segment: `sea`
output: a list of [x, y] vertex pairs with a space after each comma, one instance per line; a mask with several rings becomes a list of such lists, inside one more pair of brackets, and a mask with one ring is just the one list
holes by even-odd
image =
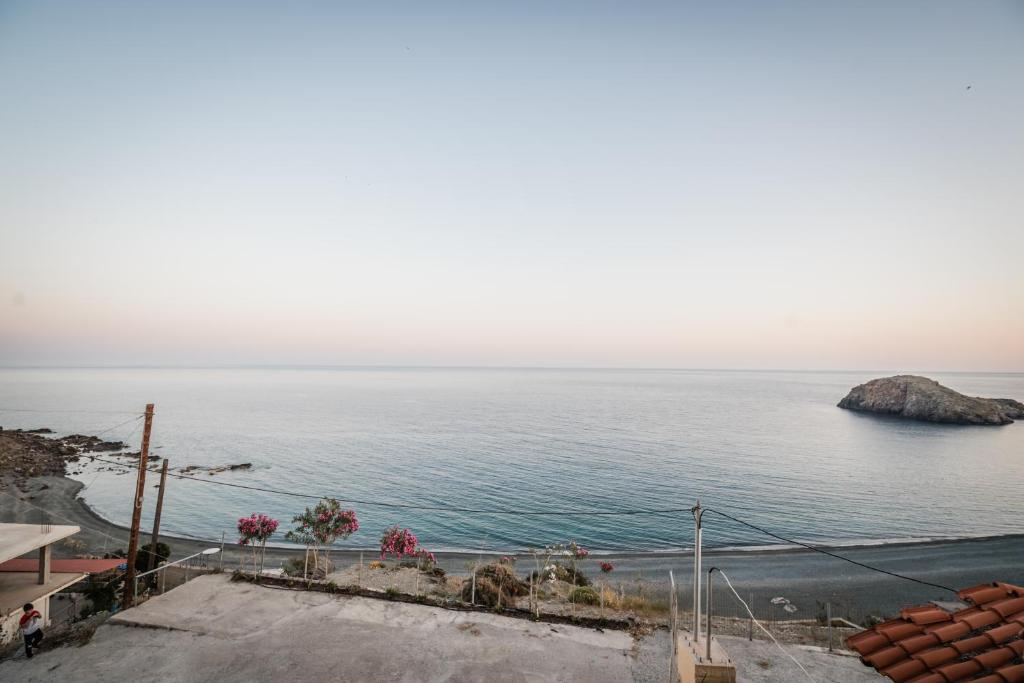
[[[356, 511], [361, 529], [338, 546], [373, 549], [391, 524], [413, 530], [424, 547], [437, 551], [506, 552], [575, 541], [596, 553], [679, 551], [693, 546], [692, 506], [701, 501], [705, 546], [754, 549], [795, 541], [843, 546], [1020, 533], [1024, 474], [1024, 422], [998, 427], [938, 425], [845, 411], [835, 406], [852, 386], [888, 373], [698, 370], [370, 368], [0, 368], [0, 424], [5, 428], [50, 428], [57, 434], [96, 434], [140, 448], [144, 404], [155, 403], [151, 453], [169, 461], [172, 474], [191, 464], [206, 467], [250, 463], [252, 468], [169, 480], [162, 517], [163, 533], [232, 540], [238, 518], [259, 511], [280, 520], [279, 545], [294, 516], [321, 497], [334, 497]], [[100, 516], [125, 525], [131, 519], [134, 476], [126, 467], [84, 460], [70, 469], [85, 486], [81, 496]], [[1024, 374], [927, 373], [941, 383], [971, 395], [1024, 399]], [[157, 475], [150, 473], [145, 493], [143, 523], [147, 529], [155, 506]], [[104, 460], [131, 461], [102, 453]]]

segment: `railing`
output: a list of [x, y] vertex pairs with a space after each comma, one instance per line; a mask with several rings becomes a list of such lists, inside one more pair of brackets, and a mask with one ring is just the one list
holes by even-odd
[[210, 572], [207, 560], [210, 556], [220, 553], [222, 549], [214, 547], [172, 562], [167, 562], [156, 568], [136, 575], [132, 589], [133, 604], [138, 604], [138, 597], [153, 594], [161, 594], [167, 591], [169, 582], [171, 588], [180, 586], [196, 576]]

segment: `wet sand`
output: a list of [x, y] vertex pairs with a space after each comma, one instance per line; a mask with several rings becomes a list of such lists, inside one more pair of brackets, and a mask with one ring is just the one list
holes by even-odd
[[[704, 571], [713, 566], [724, 569], [743, 598], [753, 595], [755, 614], [760, 618], [772, 615], [771, 598], [784, 596], [799, 608], [787, 618], [815, 618], [821, 603], [832, 602], [834, 615], [860, 621], [869, 615], [886, 616], [907, 605], [934, 600], [956, 599], [950, 592], [874, 572], [807, 550], [708, 551], [704, 552]], [[863, 563], [956, 589], [997, 580], [1024, 585], [1024, 535], [989, 538], [840, 548], [834, 551]], [[38, 523], [44, 509], [51, 524], [75, 524], [82, 528], [76, 539], [86, 544], [87, 551], [57, 545], [54, 554], [66, 557], [85, 552], [96, 554], [127, 547], [127, 529], [101, 518], [76, 496], [84, 485], [67, 477], [47, 476], [31, 479], [26, 493], [7, 485], [0, 493], [0, 521]], [[680, 589], [680, 608], [690, 609], [693, 553], [650, 553], [603, 556], [584, 567], [590, 576], [598, 575], [597, 561], [610, 561], [616, 566], [613, 573], [600, 578], [632, 595], [641, 589], [646, 596], [666, 596], [669, 570], [673, 571]], [[172, 548], [172, 560], [221, 544], [221, 539], [201, 539], [161, 536]], [[438, 563], [451, 572], [466, 573], [469, 565], [482, 556], [474, 553], [438, 553]], [[723, 580], [716, 578], [716, 613], [740, 616], [742, 609], [725, 591]], [[268, 547], [266, 567], [273, 568], [302, 555], [302, 550]], [[246, 554], [228, 537], [223, 558], [224, 568], [235, 568]], [[358, 563], [360, 551], [335, 550], [330, 554], [336, 564]], [[517, 560], [521, 573], [533, 568], [533, 558], [521, 554]], [[374, 551], [363, 551], [365, 562], [376, 559]], [[144, 529], [142, 543], [149, 541], [149, 529]]]

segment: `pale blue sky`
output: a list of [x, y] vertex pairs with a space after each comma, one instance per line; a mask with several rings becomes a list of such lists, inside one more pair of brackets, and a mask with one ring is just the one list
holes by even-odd
[[0, 364], [264, 363], [563, 365], [1024, 370], [1024, 4], [1018, 2], [484, 3], [301, 3], [0, 2]]

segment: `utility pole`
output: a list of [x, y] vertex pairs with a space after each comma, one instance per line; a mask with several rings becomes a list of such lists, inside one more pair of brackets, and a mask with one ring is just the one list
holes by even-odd
[[134, 602], [135, 564], [137, 556], [143, 499], [148, 458], [148, 453], [154, 409], [154, 404], [146, 404], [144, 428], [138, 468], [138, 473], [129, 542], [127, 565], [122, 602], [122, 608], [130, 608]]
[[695, 643], [700, 641], [701, 609], [700, 603], [701, 591], [701, 573], [702, 529], [701, 521], [703, 510], [698, 499], [696, 505], [691, 509], [695, 522], [695, 530], [693, 588], [693, 635]]
[[149, 558], [147, 566], [147, 570], [154, 570], [156, 561], [156, 551], [159, 535], [162, 508], [166, 484], [166, 479], [168, 468], [168, 459], [164, 458], [162, 466], [160, 482], [157, 503], [155, 513], [153, 530], [151, 538]]

